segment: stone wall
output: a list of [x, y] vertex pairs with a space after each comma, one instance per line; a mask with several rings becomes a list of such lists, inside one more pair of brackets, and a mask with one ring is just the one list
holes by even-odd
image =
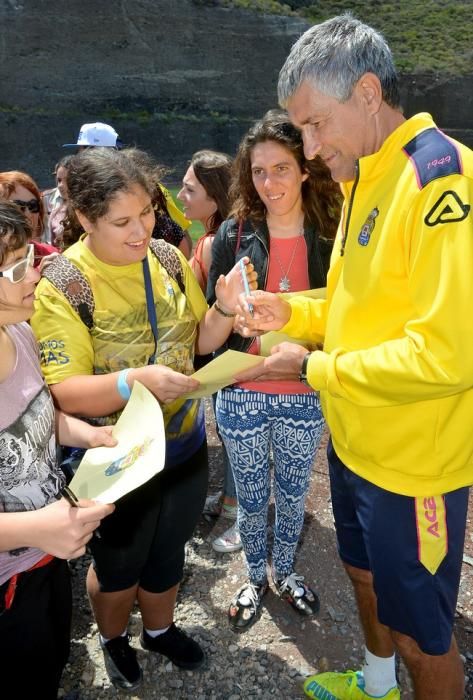
[[[0, 0], [0, 45], [2, 73], [0, 84], [0, 170], [19, 168], [31, 173], [43, 187], [50, 185], [53, 165], [65, 153], [60, 144], [75, 141], [82, 122], [101, 120], [113, 124], [124, 141], [150, 150], [161, 162], [175, 169], [171, 179], [179, 180], [190, 155], [199, 148], [211, 147], [232, 153], [249, 124], [276, 103], [277, 74], [293, 42], [308, 27], [302, 20], [213, 7], [203, 7], [191, 0], [5, 0]], [[473, 144], [469, 129], [473, 88], [473, 75], [465, 79], [445, 82], [427, 77], [402, 79], [407, 114], [420, 109], [430, 109], [441, 125]]]

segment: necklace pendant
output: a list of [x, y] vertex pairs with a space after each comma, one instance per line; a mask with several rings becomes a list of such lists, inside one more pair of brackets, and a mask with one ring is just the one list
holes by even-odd
[[291, 286], [289, 278], [285, 275], [280, 279], [279, 286], [279, 290], [282, 292], [289, 292]]

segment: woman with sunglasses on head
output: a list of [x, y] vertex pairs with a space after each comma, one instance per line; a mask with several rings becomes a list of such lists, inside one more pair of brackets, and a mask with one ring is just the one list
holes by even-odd
[[71, 593], [67, 560], [84, 554], [86, 544], [102, 520], [114, 507], [81, 500], [78, 508], [72, 508], [61, 495], [65, 478], [56, 463], [55, 432], [62, 442], [87, 447], [115, 444], [108, 428], [95, 428], [79, 420], [55, 411], [49, 391], [40, 370], [37, 344], [27, 321], [33, 313], [34, 293], [40, 275], [33, 267], [33, 247], [28, 242], [31, 236], [29, 222], [20, 209], [11, 202], [0, 200], [0, 557], [0, 657], [2, 665], [2, 698], [38, 697], [56, 700], [62, 669], [68, 658], [71, 615]]
[[[236, 593], [230, 605], [228, 616], [231, 628], [237, 632], [244, 632], [259, 618], [264, 594], [268, 591], [267, 571], [267, 520], [271, 483], [270, 453], [273, 461], [275, 510], [274, 541], [272, 553], [272, 576], [277, 593], [303, 615], [312, 615], [320, 607], [317, 595], [294, 569], [295, 554], [304, 519], [304, 505], [314, 459], [324, 425], [318, 394], [298, 381], [247, 382], [224, 389], [218, 395], [216, 409], [217, 421], [233, 471], [238, 499], [238, 525], [247, 563], [249, 579]], [[235, 160], [231, 191], [232, 207], [230, 218], [221, 225], [213, 244], [207, 297], [213, 300], [216, 281], [241, 258], [249, 256], [258, 274], [258, 282], [261, 289], [278, 292], [296, 291], [325, 286], [331, 247], [336, 230], [340, 211], [340, 192], [321, 159], [305, 160], [301, 134], [290, 122], [286, 112], [273, 109], [256, 123], [243, 138]], [[259, 338], [244, 338], [234, 332], [225, 347], [259, 355]]]
[[24, 213], [29, 221], [31, 232], [31, 240], [34, 247], [35, 267], [40, 265], [43, 258], [52, 254], [58, 252], [57, 248], [42, 241], [45, 224], [45, 213], [44, 206], [40, 191], [34, 180], [26, 173], [19, 171], [6, 171], [0, 173], [0, 197], [14, 202]]
[[[200, 386], [192, 377], [194, 353], [208, 353], [220, 346], [231, 331], [238, 294], [244, 289], [238, 267], [216, 283], [216, 302], [210, 310], [184, 255], [164, 241], [151, 240], [156, 218], [152, 202], [155, 191], [154, 171], [139, 154], [103, 148], [84, 151], [74, 157], [68, 172], [69, 214], [77, 217], [85, 234], [46, 270], [48, 278], [41, 281], [33, 327], [44, 349], [52, 348], [52, 352], [43, 352], [43, 368], [57, 404], [65, 411], [105, 424], [114, 421], [126, 404], [135, 380], [146, 386], [162, 404], [166, 437], [166, 463], [163, 472], [118, 501], [115, 513], [101, 526], [101, 538], [90, 543], [93, 561], [87, 576], [87, 589], [100, 633], [100, 642], [110, 680], [120, 689], [133, 690], [141, 684], [142, 672], [127, 635], [130, 614], [137, 600], [144, 625], [139, 642], [144, 649], [164, 655], [182, 668], [197, 669], [206, 659], [200, 645], [174, 624], [174, 608], [183, 571], [185, 547], [201, 514], [207, 489], [208, 466], [203, 409], [199, 401], [185, 396]], [[75, 308], [67, 282], [81, 278], [88, 284], [89, 296], [94, 302], [85, 318]], [[247, 266], [251, 283], [256, 287], [252, 265]]]

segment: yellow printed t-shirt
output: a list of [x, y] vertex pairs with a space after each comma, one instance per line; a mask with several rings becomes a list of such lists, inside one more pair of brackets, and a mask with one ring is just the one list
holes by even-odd
[[[56, 384], [72, 376], [111, 373], [129, 367], [145, 366], [154, 350], [154, 339], [148, 318], [142, 264], [136, 263], [124, 266], [109, 265], [99, 261], [84, 244], [83, 238], [66, 251], [65, 255], [83, 272], [93, 291], [95, 304], [93, 329], [89, 331], [62, 293], [48, 280], [43, 278], [38, 286], [35, 313], [32, 320], [32, 326], [39, 343], [42, 368], [48, 384]], [[184, 257], [177, 251], [182, 264], [186, 295], [182, 294], [176, 282], [170, 278], [153, 253], [149, 249], [148, 257], [158, 324], [158, 342], [156, 362], [188, 375], [193, 373], [194, 347], [198, 324], [208, 307], [198, 284]], [[167, 460], [171, 463], [178, 463], [189, 457], [200, 445], [204, 438], [204, 417], [199, 401], [182, 399], [162, 406], [167, 438]], [[99, 422], [106, 424], [114, 423], [119, 415], [103, 416]]]

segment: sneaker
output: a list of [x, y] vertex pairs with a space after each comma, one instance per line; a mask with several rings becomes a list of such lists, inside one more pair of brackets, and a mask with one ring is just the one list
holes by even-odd
[[304, 582], [304, 577], [294, 572], [283, 579], [278, 580], [274, 580], [275, 586], [279, 595], [282, 599], [287, 600], [292, 607], [298, 612], [305, 615], [310, 616], [317, 613], [320, 608], [320, 602], [318, 597], [314, 591]]
[[[308, 677], [304, 683], [304, 691], [307, 696], [316, 700], [372, 700], [375, 696], [368, 695], [364, 690], [364, 679], [362, 672], [349, 671], [345, 673], [328, 672]], [[381, 696], [376, 696], [376, 700], [400, 700], [400, 691], [397, 686], [392, 688], [385, 694]]]
[[142, 679], [142, 672], [136, 657], [136, 651], [129, 644], [130, 635], [115, 637], [104, 644], [100, 638], [100, 643], [103, 653], [106, 670], [109, 677], [114, 686], [123, 690], [135, 690], [140, 686]]
[[143, 649], [163, 655], [173, 662], [178, 667], [191, 670], [196, 669], [204, 663], [206, 657], [204, 652], [197, 642], [192, 639], [182, 630], [172, 623], [168, 630], [164, 633], [156, 637], [152, 637], [143, 629], [140, 639], [140, 643]]
[[213, 549], [217, 552], [223, 553], [234, 552], [242, 549], [241, 539], [237, 523], [235, 522], [232, 526], [225, 531], [222, 535], [214, 539], [212, 543]]
[[223, 502], [223, 492], [218, 492], [220, 493], [210, 495], [206, 498], [203, 511], [203, 515], [214, 517], [218, 517], [221, 513]]
[[249, 582], [242, 586], [236, 594], [231, 603], [228, 612], [228, 617], [230, 626], [234, 632], [244, 632], [255, 623], [261, 614], [262, 600], [268, 589], [268, 583], [256, 584]]
[[237, 512], [238, 508], [237, 505], [231, 505], [224, 502], [220, 513], [220, 517], [223, 517], [230, 520], [235, 520], [237, 517]]
[[237, 505], [231, 505], [224, 502], [224, 497], [222, 492], [211, 495], [207, 497], [205, 503], [203, 511], [203, 515], [214, 517], [220, 516], [229, 519], [236, 519], [237, 515]]

